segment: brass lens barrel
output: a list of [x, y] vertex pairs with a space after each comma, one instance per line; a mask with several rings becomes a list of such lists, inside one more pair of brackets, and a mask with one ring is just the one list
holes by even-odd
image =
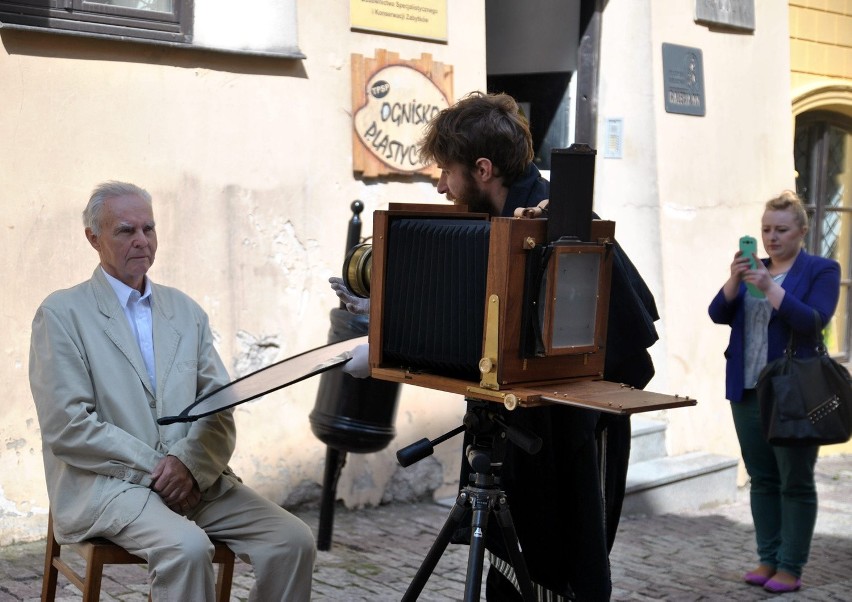
[[363, 298], [370, 298], [370, 288], [372, 261], [372, 245], [368, 243], [361, 243], [351, 248], [347, 254], [344, 261], [342, 278], [345, 284], [350, 291], [357, 296]]

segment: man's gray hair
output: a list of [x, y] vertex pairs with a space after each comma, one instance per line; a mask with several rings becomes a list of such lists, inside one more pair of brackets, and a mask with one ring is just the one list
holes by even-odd
[[90, 229], [93, 234], [100, 235], [100, 228], [101, 216], [104, 204], [108, 199], [129, 195], [136, 196], [144, 200], [150, 205], [153, 202], [150, 193], [140, 187], [130, 183], [115, 181], [108, 181], [98, 185], [93, 191], [86, 207], [82, 214], [83, 223], [85, 228]]

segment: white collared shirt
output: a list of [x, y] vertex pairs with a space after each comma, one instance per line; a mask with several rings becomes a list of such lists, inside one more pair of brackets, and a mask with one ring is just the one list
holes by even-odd
[[118, 298], [131, 329], [135, 336], [149, 377], [152, 388], [156, 391], [156, 381], [153, 339], [153, 330], [151, 300], [151, 285], [150, 280], [146, 275], [144, 293], [140, 294], [138, 290], [128, 286], [104, 271], [103, 272]]

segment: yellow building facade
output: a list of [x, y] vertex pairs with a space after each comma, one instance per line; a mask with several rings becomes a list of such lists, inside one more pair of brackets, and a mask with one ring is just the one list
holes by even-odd
[[[842, 264], [841, 299], [835, 317], [826, 334], [826, 341], [832, 353], [849, 359], [850, 273], [852, 209], [852, 3], [848, 0], [797, 0], [789, 2], [792, 115], [794, 119], [794, 157], [796, 169], [796, 189], [812, 210], [811, 233], [807, 242], [811, 251], [835, 258]], [[824, 453], [852, 452], [852, 444], [822, 448]]]

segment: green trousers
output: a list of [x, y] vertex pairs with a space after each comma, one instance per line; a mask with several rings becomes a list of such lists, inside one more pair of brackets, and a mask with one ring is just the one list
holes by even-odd
[[814, 475], [819, 446], [797, 447], [773, 446], [766, 442], [762, 434], [758, 399], [754, 390], [746, 390], [742, 402], [731, 402], [733, 419], [746, 469], [750, 478], [750, 502], [760, 563], [799, 577], [808, 559], [817, 513], [817, 496]]

